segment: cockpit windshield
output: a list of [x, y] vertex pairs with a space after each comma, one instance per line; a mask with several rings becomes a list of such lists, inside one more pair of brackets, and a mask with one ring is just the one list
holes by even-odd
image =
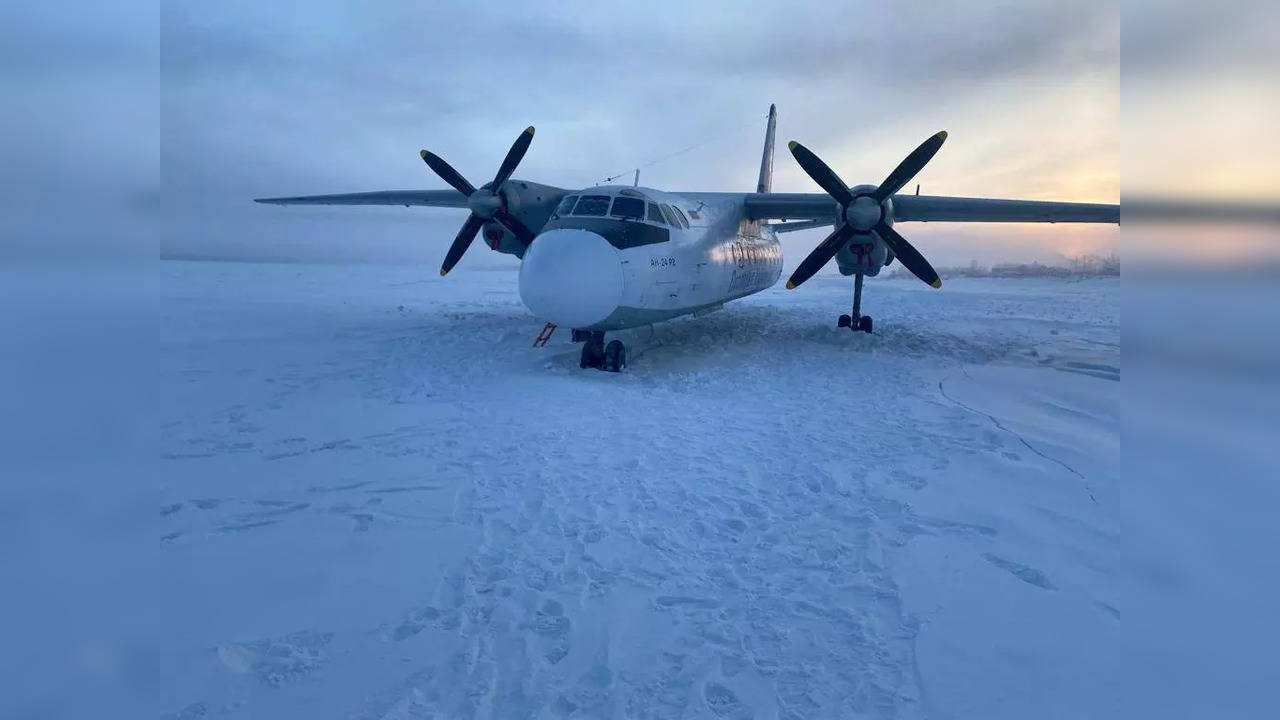
[[601, 236], [614, 247], [621, 250], [646, 245], [671, 241], [672, 228], [681, 229], [682, 225], [670, 206], [652, 202], [638, 190], [630, 188], [596, 188], [594, 194], [568, 195], [561, 199], [546, 227], [550, 229], [584, 230]]
[[658, 205], [651, 202], [647, 206], [647, 217], [648, 221], [654, 223], [662, 225], [667, 223], [663, 217]]
[[553, 217], [565, 218], [569, 216], [610, 217], [634, 220], [679, 228], [687, 228], [688, 224], [676, 208], [665, 204], [648, 201], [642, 194], [628, 188], [618, 191], [617, 196], [603, 195], [572, 195], [564, 197], [553, 213]]
[[554, 214], [557, 216], [561, 216], [568, 215], [572, 210], [578, 198], [578, 195], [571, 195], [564, 198], [556, 209]]
[[610, 214], [615, 217], [638, 219], [643, 219], [645, 211], [645, 203], [642, 199], [631, 197], [619, 196], [613, 199], [612, 209]]
[[608, 212], [611, 197], [604, 195], [584, 195], [579, 199], [573, 212], [574, 216], [605, 216]]

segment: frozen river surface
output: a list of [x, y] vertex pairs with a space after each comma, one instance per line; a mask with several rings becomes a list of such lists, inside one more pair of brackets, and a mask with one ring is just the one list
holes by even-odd
[[1106, 715], [1115, 701], [1120, 613], [1113, 583], [1120, 543], [1113, 504], [1119, 487], [1119, 280], [953, 280], [940, 293], [910, 280], [871, 280], [863, 310], [875, 316], [876, 334], [856, 334], [834, 327], [851, 294], [848, 279], [820, 275], [796, 292], [778, 287], [712, 314], [619, 334], [631, 350], [631, 367], [618, 375], [578, 369], [578, 348], [562, 328], [544, 349], [530, 346], [541, 325], [519, 304], [514, 272], [476, 270], [436, 279], [433, 269], [165, 262], [159, 353], [160, 497], [131, 520], [152, 536], [161, 575], [139, 647], [150, 678], [137, 692], [139, 716], [261, 718], [1040, 718]]

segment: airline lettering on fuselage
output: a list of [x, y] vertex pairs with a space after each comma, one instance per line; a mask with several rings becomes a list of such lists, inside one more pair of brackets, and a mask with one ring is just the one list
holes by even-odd
[[730, 255], [735, 267], [730, 281], [729, 294], [735, 294], [746, 291], [753, 291], [770, 286], [777, 277], [777, 267], [781, 262], [781, 254], [777, 245], [765, 245], [738, 241], [730, 244]]

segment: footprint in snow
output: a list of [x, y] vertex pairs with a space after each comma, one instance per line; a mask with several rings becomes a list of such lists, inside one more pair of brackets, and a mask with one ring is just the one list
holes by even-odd
[[1103, 601], [1095, 601], [1095, 605], [1117, 620], [1121, 619], [1121, 614], [1119, 609]]
[[553, 600], [547, 600], [535, 615], [532, 624], [532, 629], [546, 644], [546, 648], [543, 652], [543, 656], [552, 664], [557, 664], [566, 657], [569, 651], [569, 644], [568, 637], [572, 624], [570, 620], [564, 613], [563, 604]]
[[682, 607], [694, 609], [707, 610], [719, 608], [719, 604], [716, 600], [708, 599], [678, 596], [660, 596], [655, 600], [655, 604], [660, 608], [665, 608]]
[[718, 683], [713, 682], [707, 684], [704, 689], [704, 698], [711, 711], [719, 717], [743, 717], [746, 709], [733, 691]]
[[1044, 573], [1040, 570], [987, 553], [982, 556], [991, 564], [1008, 572], [1024, 582], [1048, 590], [1056, 590], [1056, 588]]
[[437, 620], [440, 616], [440, 611], [429, 605], [409, 613], [405, 620], [392, 631], [391, 638], [396, 641], [403, 641], [418, 634], [426, 627]]
[[224, 668], [235, 673], [255, 675], [265, 684], [277, 687], [285, 683], [306, 675], [323, 666], [329, 661], [323, 649], [332, 639], [333, 633], [308, 631], [291, 634], [278, 638], [227, 644], [218, 647], [216, 653], [218, 659]]

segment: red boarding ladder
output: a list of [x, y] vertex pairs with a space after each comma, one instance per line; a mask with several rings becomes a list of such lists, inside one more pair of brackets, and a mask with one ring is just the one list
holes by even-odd
[[548, 322], [540, 332], [533, 343], [533, 347], [543, 347], [552, 336], [557, 326], [554, 323]]

